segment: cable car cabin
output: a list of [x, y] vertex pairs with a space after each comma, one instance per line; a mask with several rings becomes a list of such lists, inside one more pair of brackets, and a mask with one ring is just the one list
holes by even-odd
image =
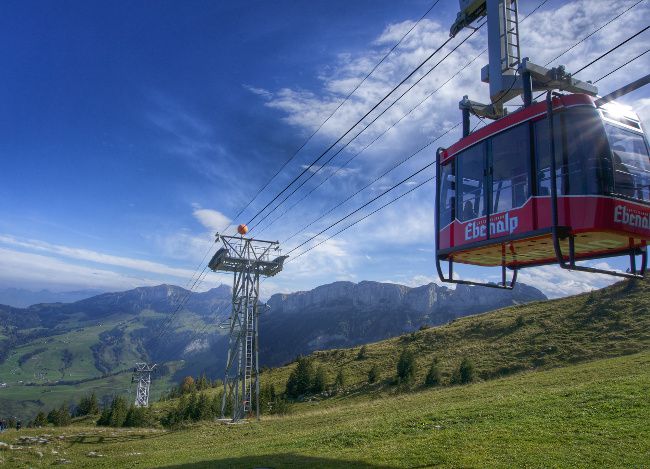
[[[643, 276], [646, 266], [646, 245], [650, 237], [650, 161], [648, 144], [637, 116], [629, 112], [620, 113], [613, 102], [598, 108], [593, 98], [580, 93], [555, 97], [508, 115], [468, 135], [447, 149], [439, 149], [437, 155], [436, 219], [438, 230], [436, 245], [436, 266], [442, 280], [457, 283], [478, 283], [453, 279], [453, 263], [502, 267], [501, 283], [486, 285], [512, 289], [519, 268], [558, 263], [564, 268], [629, 277]], [[629, 273], [615, 272], [577, 265], [575, 261], [608, 257], [630, 255]], [[441, 261], [447, 261], [449, 266], [447, 277], [443, 273]], [[507, 281], [506, 269], [514, 271], [511, 280]], [[641, 255], [640, 269], [636, 268], [636, 255]]]

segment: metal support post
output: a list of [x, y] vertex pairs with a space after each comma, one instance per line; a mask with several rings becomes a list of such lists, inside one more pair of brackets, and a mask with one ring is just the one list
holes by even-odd
[[467, 108], [463, 108], [462, 111], [463, 133], [463, 137], [469, 136], [470, 132], [470, 110]]
[[133, 373], [132, 382], [137, 382], [136, 396], [134, 405], [137, 407], [148, 407], [150, 391], [151, 378], [151, 374], [154, 370], [157, 364], [150, 365], [146, 363], [136, 363]]
[[530, 72], [526, 71], [522, 73], [523, 96], [524, 106], [527, 107], [532, 104], [533, 97], [532, 80]]
[[259, 316], [259, 294], [260, 276], [274, 276], [282, 270], [284, 261], [287, 257], [279, 255], [279, 243], [275, 241], [263, 241], [239, 237], [217, 235], [217, 241], [221, 241], [223, 245], [208, 263], [211, 270], [233, 272], [232, 313], [230, 319], [229, 344], [224, 381], [224, 393], [222, 399], [221, 417], [225, 419], [228, 403], [232, 405], [232, 422], [237, 422], [252, 414], [255, 406], [255, 415], [259, 420], [259, 336], [258, 332]]

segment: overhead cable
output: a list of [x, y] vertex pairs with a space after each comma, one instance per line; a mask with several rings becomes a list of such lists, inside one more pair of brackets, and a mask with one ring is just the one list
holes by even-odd
[[[337, 106], [317, 128], [281, 166], [254, 195], [242, 209], [237, 214], [232, 220], [238, 219], [242, 214], [261, 193], [284, 169], [300, 152], [313, 138], [321, 129], [354, 94], [377, 69], [395, 50], [404, 40], [421, 22], [432, 10], [438, 4], [440, 0], [436, 0], [426, 11], [413, 25], [392, 47], [373, 67], [339, 103]], [[230, 223], [224, 232], [233, 225]]]

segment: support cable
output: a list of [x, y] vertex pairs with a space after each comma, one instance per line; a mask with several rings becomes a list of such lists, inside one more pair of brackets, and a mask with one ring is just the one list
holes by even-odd
[[[348, 94], [338, 105], [332, 112], [293, 154], [256, 193], [242, 209], [237, 214], [233, 220], [238, 218], [250, 205], [259, 195], [298, 154], [320, 130], [352, 96], [362, 85], [377, 69], [399, 46], [404, 40], [421, 22], [433, 9], [441, 0], [436, 0], [427, 10], [399, 40], [392, 47], [381, 59]], [[167, 327], [171, 323], [178, 312], [184, 305], [191, 294], [195, 285], [203, 283], [199, 279], [201, 275], [205, 276], [205, 268], [199, 275], [195, 281], [194, 277], [204, 263], [212, 249], [212, 244], [211, 244], [201, 262], [188, 282], [186, 290], [192, 282], [192, 287], [185, 296], [177, 304], [177, 308], [164, 324], [163, 328], [155, 340], [160, 339], [164, 334]], [[231, 221], [222, 232], [226, 231], [233, 225]]]
[[[319, 183], [266, 226], [262, 230], [258, 231], [258, 234], [267, 229], [277, 221], [283, 217], [308, 197], [326, 182], [333, 177], [372, 145], [411, 114], [434, 95], [442, 88], [459, 75], [482, 55], [488, 49], [485, 49], [468, 62], [453, 75], [434, 90], [427, 95], [406, 113], [367, 144], [359, 151], [353, 155], [339, 166], [335, 171], [330, 173]], [[288, 238], [285, 242], [292, 238]]]
[[448, 38], [423, 61], [403, 79], [387, 94], [368, 111], [351, 127], [324, 151], [308, 166], [297, 176], [295, 177], [270, 201], [250, 219], [246, 224], [249, 225], [274, 202], [283, 194], [299, 179], [306, 173], [346, 136], [360, 123], [394, 93], [397, 89], [414, 75], [432, 58], [454, 38]]
[[[650, 24], [642, 29], [600, 55], [587, 64], [578, 69], [578, 70], [572, 74], [576, 75], [583, 71], [587, 68], [601, 60], [627, 43], [641, 34], [650, 29]], [[546, 93], [546, 90], [535, 97], [535, 101], [536, 100]]]
[[639, 4], [645, 0], [639, 0], [630, 6], [626, 9], [597, 28], [574, 44], [559, 55], [547, 62], [544, 66], [546, 67], [559, 58], [563, 56], [567, 53], [572, 50], [580, 44], [607, 26]]
[[[242, 214], [261, 193], [284, 169], [314, 137], [322, 128], [354, 94], [377, 69], [397, 48], [404, 40], [420, 23], [432, 10], [438, 4], [440, 0], [436, 0], [418, 20], [414, 24], [392, 47], [381, 59], [345, 97], [329, 115], [318, 127], [286, 161], [281, 166], [254, 195], [249, 201], [237, 214], [233, 219], [238, 219]], [[223, 231], [227, 231], [232, 225], [232, 221]]]
[[436, 176], [432, 176], [404, 193], [392, 199], [366, 215], [336, 232], [327, 238], [310, 247], [299, 254], [286, 261], [285, 264], [291, 261], [295, 260], [324, 243], [364, 220], [380, 211], [407, 195], [411, 193], [430, 182], [435, 180]]
[[[416, 81], [412, 84], [394, 101], [387, 107], [345, 144], [334, 153], [330, 157], [325, 163], [314, 171], [297, 186], [277, 205], [263, 216], [252, 229], [257, 226], [285, 202], [290, 197], [332, 160], [335, 157], [340, 153], [352, 142], [390, 109], [434, 70], [473, 35], [485, 24], [485, 22], [476, 28], [458, 44], [446, 55]], [[448, 40], [436, 50], [439, 50], [450, 41]], [[350, 130], [354, 129], [359, 122], [364, 119], [359, 120]], [[305, 173], [308, 167], [301, 175]], [[326, 151], [319, 159], [327, 152]], [[370, 114], [371, 110], [366, 116]], [[342, 139], [339, 139], [336, 143]], [[347, 135], [348, 131], [344, 136]]]
[[[331, 178], [335, 176], [340, 170], [348, 165], [353, 160], [409, 115], [416, 109], [438, 92], [439, 90], [461, 73], [470, 65], [489, 49], [486, 48], [468, 62], [446, 81], [441, 85], [429, 94], [415, 106], [385, 130], [366, 145], [362, 149], [340, 165], [335, 171], [330, 173], [318, 184], [276, 218], [259, 231], [258, 234], [265, 231], [276, 222], [287, 214]], [[520, 22], [522, 24], [539, 9], [550, 0], [544, 0], [522, 19]], [[287, 238], [284, 242], [288, 241], [301, 232], [316, 221], [320, 220], [326, 215], [330, 213], [333, 209], [330, 210], [298, 232]], [[337, 208], [350, 198], [333, 208]], [[482, 27], [484, 23], [477, 27], [478, 30]], [[357, 192], [351, 197], [359, 193]]]
[[287, 252], [287, 256], [312, 240], [319, 236], [333, 227], [337, 225], [377, 200], [413, 178], [437, 163], [435, 161], [424, 166], [392, 186], [384, 191], [363, 204], [359, 207], [325, 228], [316, 234]]
[[392, 166], [370, 182], [355, 192], [344, 199], [324, 213], [287, 238], [284, 242], [285, 243], [292, 239], [296, 236], [303, 232], [315, 223], [319, 221], [332, 212], [381, 179], [423, 151], [435, 142], [449, 133], [461, 125], [461, 123], [457, 123], [446, 131], [427, 143], [416, 151]]

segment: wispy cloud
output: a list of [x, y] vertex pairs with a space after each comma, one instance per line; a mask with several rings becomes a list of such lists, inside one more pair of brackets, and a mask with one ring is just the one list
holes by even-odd
[[84, 266], [68, 262], [48, 256], [0, 248], [0, 281], [3, 285], [16, 286], [39, 289], [48, 288], [55, 290], [66, 289], [89, 288], [122, 290], [142, 286], [155, 285], [163, 282], [148, 277], [129, 275], [109, 270]]
[[21, 240], [9, 235], [0, 235], [0, 243], [39, 252], [44, 252], [68, 258], [100, 264], [114, 266], [138, 271], [164, 275], [169, 275], [178, 278], [190, 278], [195, 272], [185, 269], [171, 267], [161, 263], [140, 259], [112, 255], [86, 249], [53, 244], [43, 241], [29, 239]]
[[213, 209], [206, 209], [199, 206], [195, 205], [193, 213], [194, 217], [205, 227], [214, 232], [219, 232], [225, 229], [230, 224], [231, 220], [221, 212]]

